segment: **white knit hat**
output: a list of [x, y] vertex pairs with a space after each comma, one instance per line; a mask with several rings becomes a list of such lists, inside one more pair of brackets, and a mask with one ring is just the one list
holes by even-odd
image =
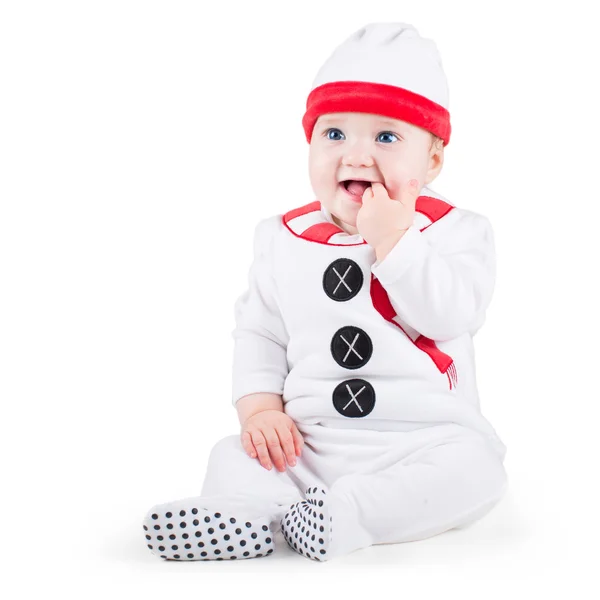
[[443, 139], [445, 146], [449, 143], [451, 130], [449, 108], [448, 87], [440, 56], [433, 40], [421, 37], [415, 27], [406, 23], [371, 23], [360, 29], [337, 47], [318, 72], [307, 100], [306, 109], [302, 122], [308, 143], [319, 115], [335, 112], [361, 112], [381, 115], [405, 121], [425, 129]]

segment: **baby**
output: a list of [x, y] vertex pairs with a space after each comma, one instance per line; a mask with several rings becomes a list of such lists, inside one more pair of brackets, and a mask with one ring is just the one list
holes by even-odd
[[309, 145], [309, 175], [317, 200], [258, 222], [248, 288], [235, 304], [233, 396], [242, 432], [219, 441], [211, 451], [201, 495], [152, 507], [143, 522], [148, 548], [159, 557], [171, 560], [214, 560], [262, 557], [275, 551], [274, 534], [280, 531], [294, 552], [321, 562], [373, 545], [419, 540], [473, 523], [488, 513], [506, 492], [507, 478], [503, 464], [506, 448], [480, 410], [475, 374], [473, 336], [483, 324], [495, 283], [495, 253], [492, 227], [485, 216], [457, 207], [427, 186], [440, 173], [451, 132], [446, 79], [436, 45], [407, 23], [374, 23], [360, 29], [336, 49], [317, 74], [302, 123]]

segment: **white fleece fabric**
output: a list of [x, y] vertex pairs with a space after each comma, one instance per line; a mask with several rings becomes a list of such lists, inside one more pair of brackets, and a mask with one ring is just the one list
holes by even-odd
[[[381, 262], [359, 234], [351, 235], [337, 229], [330, 213], [317, 202], [282, 215], [262, 219], [256, 228], [248, 287], [235, 304], [232, 404], [249, 393], [270, 392], [283, 395], [285, 412], [294, 420], [305, 441], [302, 456], [284, 472], [265, 469], [244, 451], [238, 433], [218, 441], [211, 452], [200, 496], [152, 507], [144, 522], [146, 541], [154, 553], [172, 560], [214, 560], [262, 557], [272, 553], [273, 533], [281, 531], [289, 548], [310, 559], [323, 561], [372, 545], [418, 540], [475, 522], [490, 511], [506, 492], [507, 479], [503, 464], [507, 449], [481, 411], [476, 387], [473, 336], [482, 325], [493, 291], [496, 272], [492, 226], [483, 215], [455, 207], [427, 187], [413, 226]], [[173, 524], [168, 516], [197, 510], [205, 519], [191, 520], [168, 547], [162, 530]], [[377, 284], [382, 286], [396, 315], [389, 320], [371, 295]], [[432, 360], [431, 345], [453, 361], [451, 370]], [[424, 337], [430, 341], [425, 346], [415, 343]], [[247, 531], [237, 525], [247, 522]]]
[[[255, 229], [254, 258], [250, 271], [248, 288], [235, 303], [235, 314], [232, 403], [250, 393], [269, 392], [283, 395], [285, 410], [300, 427], [318, 424], [327, 429], [346, 428], [385, 431], [408, 431], [431, 424], [458, 423], [484, 435], [503, 459], [507, 448], [482, 413], [476, 382], [473, 336], [482, 325], [493, 293], [496, 269], [493, 230], [487, 217], [456, 207], [421, 232], [417, 221], [381, 263], [376, 261], [375, 251], [368, 244], [340, 245], [317, 243], [294, 235], [277, 214], [261, 221]], [[453, 358], [459, 379], [455, 388], [449, 389], [448, 378], [437, 369], [431, 359], [401, 329], [388, 322], [375, 310], [370, 293], [371, 273], [382, 283], [398, 316], [396, 321], [414, 336], [420, 334], [434, 341], [439, 349]], [[332, 358], [331, 343], [336, 332], [346, 325], [365, 331], [372, 343], [372, 354], [366, 365], [349, 371]], [[376, 402], [371, 412], [362, 418], [348, 418], [333, 407], [332, 396], [335, 386], [351, 378], [366, 380], [373, 388]], [[339, 258], [350, 259], [360, 268], [364, 280], [357, 294], [348, 301], [333, 301], [323, 290], [323, 276], [328, 267]], [[317, 222], [333, 222], [328, 211], [322, 207]], [[421, 195], [444, 198], [427, 187]], [[363, 240], [357, 235], [339, 234], [356, 243]]]

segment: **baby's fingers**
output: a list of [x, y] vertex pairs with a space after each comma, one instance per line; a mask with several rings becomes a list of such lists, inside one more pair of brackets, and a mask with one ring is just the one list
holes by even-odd
[[276, 467], [279, 471], [285, 471], [285, 462], [278, 435], [276, 430], [272, 429], [267, 432], [263, 431], [263, 435], [265, 436], [271, 457]]
[[246, 431], [248, 431], [251, 437], [252, 442], [257, 453], [260, 464], [266, 469], [270, 470], [272, 466], [268, 450], [266, 441], [261, 431], [254, 428], [250, 428]]
[[241, 442], [243, 447], [245, 451], [251, 458], [256, 458], [257, 454], [256, 450], [252, 442], [251, 437], [248, 431], [243, 431], [241, 437]]
[[285, 426], [281, 426], [277, 431], [279, 438], [287, 463], [291, 466], [295, 466], [296, 462], [294, 442], [293, 437], [289, 429]]
[[304, 445], [304, 440], [301, 434], [294, 423], [292, 422], [291, 431], [293, 438], [296, 454], [297, 456], [301, 456], [302, 449]]

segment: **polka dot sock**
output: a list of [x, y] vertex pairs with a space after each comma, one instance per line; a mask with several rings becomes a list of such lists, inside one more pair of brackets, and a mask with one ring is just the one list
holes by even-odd
[[328, 552], [332, 539], [332, 520], [329, 513], [326, 501], [326, 492], [318, 487], [307, 488], [305, 500], [293, 504], [281, 520], [281, 530], [288, 545], [297, 552], [313, 560], [324, 561], [328, 559]]
[[192, 499], [154, 506], [143, 520], [143, 527], [147, 545], [152, 553], [168, 560], [228, 560], [252, 558], [266, 556], [274, 551], [273, 533], [270, 529], [270, 517], [242, 517], [226, 512], [203, 508], [198, 500]]

